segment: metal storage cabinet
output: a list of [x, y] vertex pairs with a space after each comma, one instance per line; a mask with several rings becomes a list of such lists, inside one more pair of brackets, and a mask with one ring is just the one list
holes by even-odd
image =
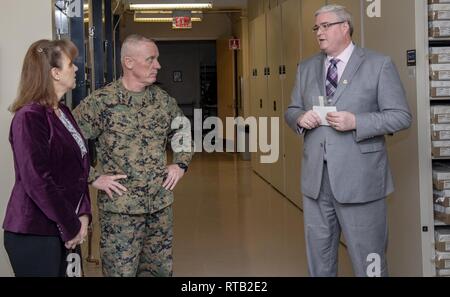
[[[413, 123], [409, 130], [399, 133], [393, 137], [387, 137], [388, 150], [395, 183], [395, 191], [388, 199], [388, 216], [390, 232], [388, 254], [391, 275], [398, 276], [435, 276], [434, 260], [434, 222], [432, 192], [432, 169], [430, 123], [430, 110], [428, 68], [428, 31], [427, 0], [403, 0], [391, 1], [381, 0], [381, 18], [369, 18], [365, 12], [363, 18], [363, 34], [365, 47], [379, 51], [390, 56], [396, 65], [405, 89], [413, 117]], [[417, 64], [416, 68], [407, 66], [406, 52], [416, 48]]]

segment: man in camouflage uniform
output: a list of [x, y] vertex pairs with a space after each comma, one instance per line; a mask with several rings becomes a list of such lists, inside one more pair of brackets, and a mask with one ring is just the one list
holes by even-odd
[[[123, 77], [85, 98], [73, 113], [86, 138], [97, 139], [97, 152], [100, 165], [98, 171], [91, 169], [90, 179], [93, 186], [99, 189], [98, 201], [101, 230], [100, 249], [104, 276], [172, 276], [172, 204], [174, 200], [172, 190], [186, 171], [193, 154], [189, 125], [172, 125], [173, 119], [184, 117], [174, 98], [155, 85], [157, 72], [161, 67], [158, 61], [159, 52], [154, 42], [140, 35], [131, 35], [123, 41], [121, 59], [123, 70]], [[166, 148], [171, 142], [174, 152], [172, 165], [166, 166]], [[184, 148], [184, 152], [173, 148], [174, 142]]]

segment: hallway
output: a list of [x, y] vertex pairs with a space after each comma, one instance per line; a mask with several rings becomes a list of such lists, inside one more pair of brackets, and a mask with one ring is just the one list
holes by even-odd
[[[241, 161], [237, 154], [223, 153], [210, 154], [200, 153], [195, 155], [187, 174], [175, 190], [174, 219], [174, 276], [187, 277], [279, 276], [308, 276], [306, 258], [302, 212], [278, 192], [252, 171], [249, 161]], [[339, 276], [352, 276], [351, 264], [345, 249], [341, 244], [339, 259]], [[101, 276], [100, 266], [90, 263], [85, 265], [86, 276]], [[98, 228], [94, 228], [94, 238], [93, 253], [98, 260]]]

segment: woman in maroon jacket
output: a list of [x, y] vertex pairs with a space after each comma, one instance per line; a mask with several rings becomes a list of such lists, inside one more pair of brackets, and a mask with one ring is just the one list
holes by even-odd
[[69, 109], [59, 102], [65, 93], [75, 87], [75, 74], [77, 67], [72, 63], [78, 52], [74, 44], [67, 40], [39, 40], [31, 45], [24, 59], [18, 97], [9, 109], [15, 114], [11, 126], [9, 139], [13, 150], [15, 173], [15, 182], [7, 208], [3, 225], [4, 231], [4, 244], [16, 276], [64, 276], [66, 268], [66, 249], [72, 249], [84, 241], [91, 216], [91, 211], [87, 180], [89, 171], [89, 158], [86, 143]]

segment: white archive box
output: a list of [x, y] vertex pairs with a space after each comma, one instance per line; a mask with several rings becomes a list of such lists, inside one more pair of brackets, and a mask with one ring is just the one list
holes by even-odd
[[434, 215], [436, 220], [443, 222], [445, 224], [450, 225], [450, 214], [447, 214], [443, 212], [441, 212], [434, 210]]
[[433, 80], [450, 80], [450, 64], [431, 64], [430, 67], [430, 78]]
[[450, 242], [437, 242], [436, 241], [435, 246], [436, 251], [442, 252], [446, 252], [446, 253], [450, 252]]
[[434, 81], [434, 80], [430, 82], [430, 95], [434, 97], [450, 97], [450, 81]]
[[450, 140], [450, 124], [432, 124], [431, 127], [431, 132], [432, 140], [436, 141], [443, 140]]
[[435, 232], [435, 246], [437, 251], [444, 252], [450, 252], [450, 230], [448, 229], [436, 229]]
[[450, 147], [450, 141], [432, 141], [432, 147], [435, 148]]
[[[440, 205], [436, 204], [434, 204], [434, 211], [435, 219], [436, 219], [446, 224], [450, 224], [450, 207], [444, 207]], [[440, 267], [443, 268], [450, 268], [450, 267]]]
[[450, 189], [450, 167], [443, 163], [435, 163], [437, 164], [433, 165], [432, 172], [432, 177], [434, 188], [437, 190], [442, 191], [446, 189]]
[[450, 207], [450, 190], [439, 190], [433, 189], [433, 199], [434, 203], [440, 205], [444, 207]]
[[450, 207], [445, 207], [435, 203], [434, 206], [434, 207], [435, 212], [442, 213], [440, 214], [450, 215]]
[[433, 4], [428, 6], [429, 12], [428, 11], [429, 20], [435, 20], [433, 21], [440, 20], [450, 20], [450, 4]]
[[439, 181], [446, 180], [450, 180], [450, 165], [448, 165], [445, 163], [439, 162], [441, 163], [435, 163], [433, 166], [432, 170], [432, 174], [433, 180]]
[[439, 3], [437, 4], [429, 4], [428, 7], [428, 11], [449, 11], [450, 9], [450, 3]]
[[446, 124], [450, 123], [450, 105], [436, 105], [430, 107], [430, 113], [431, 123], [438, 124]]
[[450, 131], [446, 130], [442, 130], [444, 131], [432, 131], [432, 140], [438, 141], [441, 140], [450, 140]]
[[450, 228], [443, 228], [439, 229], [435, 229], [435, 241], [438, 242], [450, 242]]
[[430, 21], [429, 24], [429, 36], [432, 37], [436, 38], [443, 37], [449, 37], [450, 35], [450, 21], [446, 20], [445, 21], [441, 20], [437, 20], [435, 21]]
[[436, 272], [437, 276], [442, 276], [443, 278], [443, 276], [447, 277], [450, 276], [450, 269], [437, 269]]
[[430, 20], [436, 21], [439, 20], [450, 20], [450, 11], [429, 11], [428, 15]]
[[430, 107], [431, 116], [432, 115], [446, 114], [450, 114], [450, 105], [434, 105]]
[[450, 47], [430, 47], [429, 51], [429, 55], [430, 63], [433, 64], [446, 63], [450, 63]]
[[446, 131], [450, 130], [450, 124], [432, 124], [431, 127], [432, 131]]
[[443, 269], [450, 269], [450, 253], [436, 251], [436, 268]]
[[428, 0], [428, 4], [432, 4], [445, 3], [450, 3], [450, 0]]
[[436, 157], [446, 157], [450, 156], [450, 141], [445, 140], [443, 141], [432, 141], [432, 155]]

